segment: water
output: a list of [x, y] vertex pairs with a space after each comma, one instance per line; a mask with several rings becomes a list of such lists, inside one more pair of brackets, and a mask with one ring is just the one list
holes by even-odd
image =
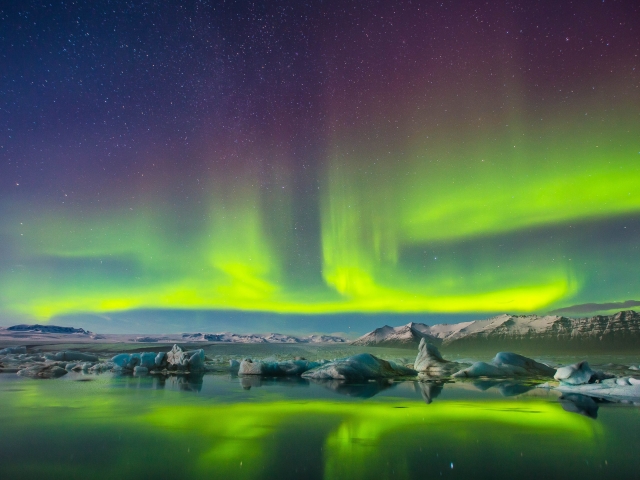
[[640, 408], [629, 404], [599, 403], [579, 398], [560, 400], [557, 393], [512, 382], [426, 384], [412, 381], [392, 383], [371, 382], [359, 386], [334, 383], [315, 384], [301, 380], [269, 381], [218, 374], [190, 377], [172, 377], [164, 381], [154, 377], [85, 376], [73, 373], [56, 380], [29, 380], [9, 374], [0, 375], [0, 478], [190, 478], [330, 479], [519, 478], [637, 478], [640, 467]]

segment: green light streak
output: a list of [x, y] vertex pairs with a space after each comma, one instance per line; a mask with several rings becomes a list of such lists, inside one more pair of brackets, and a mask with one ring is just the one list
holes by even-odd
[[[256, 478], [271, 470], [280, 471], [283, 445], [291, 435], [304, 449], [322, 447], [321, 461], [325, 478], [407, 478], [411, 476], [408, 468], [410, 454], [419, 445], [437, 447], [443, 454], [449, 447], [463, 453], [468, 464], [476, 456], [483, 459], [487, 451], [499, 451], [506, 457], [512, 454], [514, 438], [521, 438], [519, 445], [526, 444], [528, 457], [548, 458], [558, 445], [564, 446], [558, 453], [566, 461], [566, 451], [588, 455], [597, 450], [603, 431], [601, 423], [564, 411], [559, 403], [532, 397], [515, 400], [459, 401], [441, 401], [428, 405], [414, 400], [390, 398], [364, 402], [345, 402], [311, 399], [300, 401], [258, 398], [238, 403], [227, 403], [221, 398], [209, 398], [168, 390], [139, 389], [136, 378], [116, 380], [135, 388], [114, 388], [101, 376], [91, 389], [86, 383], [56, 380], [65, 384], [54, 387], [53, 382], [21, 381], [19, 390], [2, 391], [4, 426], [27, 432], [33, 429], [73, 428], [76, 435], [109, 431], [130, 432], [134, 437], [160, 439], [159, 444], [171, 449], [178, 445], [189, 459], [189, 471], [200, 476], [213, 472], [229, 478]], [[116, 450], [117, 457], [111, 459], [105, 474], [126, 467], [134, 456], [139, 462], [142, 448], [152, 448], [161, 455], [167, 455], [154, 441], [145, 447], [139, 444], [134, 450]], [[316, 438], [320, 443], [313, 446], [308, 438]], [[47, 464], [33, 465], [36, 471]], [[483, 438], [482, 446], [475, 440]]]
[[600, 120], [576, 123], [570, 127], [554, 125], [514, 133], [505, 127], [479, 133], [464, 130], [455, 137], [450, 133], [434, 140], [427, 140], [430, 132], [418, 132], [386, 149], [378, 144], [353, 146], [353, 141], [337, 139], [327, 171], [322, 207], [323, 274], [327, 284], [352, 301], [375, 304], [382, 310], [449, 311], [489, 311], [504, 310], [524, 312], [538, 310], [578, 294], [588, 273], [570, 263], [571, 253], [553, 241], [541, 248], [534, 247], [507, 262], [484, 252], [477, 252], [478, 261], [457, 278], [464, 265], [450, 260], [446, 270], [426, 266], [422, 279], [408, 274], [397, 261], [404, 249], [422, 245], [427, 249], [480, 237], [500, 238], [507, 233], [564, 223], [570, 224], [640, 212], [640, 193], [637, 131], [640, 127], [636, 116], [626, 110], [630, 125], [603, 130]]
[[[144, 200], [130, 206], [121, 202], [99, 209], [14, 204], [2, 206], [9, 214], [0, 219], [0, 233], [10, 249], [0, 276], [0, 311], [46, 319], [58, 314], [120, 311], [132, 309], [223, 309], [317, 314], [343, 312], [533, 312], [595, 298], [599, 301], [621, 301], [638, 296], [638, 284], [620, 279], [620, 288], [609, 287], [605, 298], [593, 289], [600, 265], [625, 264], [636, 259], [605, 257], [597, 249], [589, 253], [592, 263], [570, 261], [576, 251], [551, 238], [539, 244], [525, 241], [527, 233], [554, 225], [566, 226], [640, 213], [638, 120], [622, 106], [616, 114], [621, 123], [604, 130], [601, 121], [551, 122], [546, 127], [470, 129], [434, 135], [427, 131], [409, 131], [390, 148], [336, 136], [326, 164], [319, 197], [322, 272], [292, 272], [287, 253], [296, 242], [291, 195], [265, 192], [253, 174], [240, 174], [231, 180], [221, 175], [210, 181], [210, 193], [176, 208], [164, 200]], [[502, 249], [485, 249], [478, 239], [490, 239]], [[430, 254], [445, 249], [448, 255]], [[321, 274], [324, 286], [315, 280]]]
[[[401, 207], [400, 229], [404, 241], [417, 242], [458, 238], [479, 235], [492, 235], [533, 226], [627, 214], [640, 211], [640, 187], [636, 181], [640, 172], [638, 157], [638, 142], [633, 128], [623, 132], [616, 128], [604, 131], [601, 125], [586, 124], [570, 129], [522, 132], [519, 139], [505, 138], [491, 142], [469, 139], [463, 142], [470, 147], [456, 149], [455, 153], [447, 155], [445, 145], [428, 146], [414, 138], [413, 153], [415, 173], [412, 179], [399, 186], [405, 192], [406, 198]], [[443, 167], [437, 159], [456, 164], [456, 169]]]
[[[566, 414], [559, 405], [540, 401], [525, 402], [501, 401], [476, 404], [461, 402], [444, 402], [426, 407], [414, 402], [403, 402], [399, 410], [396, 403], [347, 404], [322, 401], [309, 401], [302, 403], [280, 402], [261, 403], [256, 405], [238, 404], [216, 407], [215, 415], [206, 407], [159, 408], [145, 418], [152, 424], [163, 429], [187, 428], [210, 438], [213, 445], [209, 452], [199, 459], [203, 471], [221, 467], [233, 471], [242, 462], [241, 475], [257, 475], [270, 455], [270, 440], [275, 432], [289, 424], [299, 425], [310, 419], [317, 419], [320, 424], [335, 425], [327, 437], [324, 448], [325, 478], [370, 478], [374, 472], [394, 471], [402, 477], [402, 459], [394, 458], [390, 467], [388, 450], [389, 436], [401, 432], [410, 436], [417, 431], [437, 431], [443, 444], [478, 428], [490, 429], [497, 425], [524, 431], [533, 436], [560, 435], [570, 443], [588, 443], [593, 440], [599, 427], [583, 418]], [[505, 439], [486, 439], [497, 444], [509, 442]]]

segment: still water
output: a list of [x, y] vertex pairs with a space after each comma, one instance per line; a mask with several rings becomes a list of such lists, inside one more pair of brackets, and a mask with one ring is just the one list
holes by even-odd
[[4, 373], [0, 378], [0, 478], [111, 478], [369, 479], [480, 478], [492, 479], [587, 478], [638, 478], [640, 474], [640, 408], [631, 404], [601, 403], [579, 397], [562, 398], [554, 392], [510, 382], [495, 383], [477, 382], [434, 384], [414, 382], [346, 384], [250, 379], [224, 374], [171, 378], [68, 375], [58, 380], [31, 380]]

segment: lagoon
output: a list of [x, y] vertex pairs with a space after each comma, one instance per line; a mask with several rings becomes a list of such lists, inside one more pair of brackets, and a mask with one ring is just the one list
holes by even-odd
[[559, 393], [516, 382], [461, 381], [444, 383], [409, 381], [351, 384], [302, 380], [247, 378], [225, 373], [170, 377], [152, 376], [85, 375], [73, 372], [58, 380], [35, 380], [0, 374], [0, 478], [199, 478], [318, 479], [527, 478], [636, 478], [640, 467], [640, 408], [632, 404], [599, 402], [578, 396], [561, 397]]

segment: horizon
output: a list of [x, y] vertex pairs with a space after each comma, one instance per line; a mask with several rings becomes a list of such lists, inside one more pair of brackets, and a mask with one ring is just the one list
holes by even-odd
[[[232, 325], [237, 325], [237, 319], [227, 322], [205, 321], [196, 323], [202, 327], [191, 330], [176, 328], [172, 331], [126, 330], [132, 326], [130, 321], [122, 321], [113, 325], [107, 330], [95, 330], [87, 326], [88, 321], [86, 315], [79, 318], [68, 317], [69, 321], [63, 319], [59, 322], [27, 323], [18, 323], [4, 324], [0, 319], [0, 328], [6, 328], [19, 325], [36, 326], [54, 326], [80, 328], [95, 334], [120, 335], [169, 335], [202, 333], [252, 335], [280, 334], [301, 337], [307, 337], [313, 335], [320, 335], [341, 336], [348, 340], [352, 340], [384, 327], [397, 328], [411, 324], [423, 324], [431, 327], [439, 325], [453, 325], [461, 323], [490, 320], [499, 316], [522, 317], [532, 316], [543, 317], [551, 316], [571, 318], [575, 319], [592, 317], [598, 315], [611, 316], [624, 312], [636, 312], [632, 309], [609, 311], [609, 313], [603, 312], [585, 317], [576, 315], [564, 315], [550, 312], [545, 314], [513, 314], [506, 312], [483, 316], [469, 315], [464, 318], [458, 315], [443, 319], [442, 316], [436, 316], [439, 320], [435, 318], [412, 318], [407, 323], [406, 318], [398, 316], [376, 315], [371, 318], [363, 318], [347, 320], [340, 318], [331, 323], [321, 320], [313, 326], [349, 324], [347, 331], [313, 329], [313, 327], [302, 328], [300, 323], [281, 323], [284, 329], [278, 329], [276, 322], [270, 323], [270, 327], [261, 327], [253, 328], [248, 324], [234, 329]], [[403, 318], [404, 324], [387, 320], [391, 318], [399, 320]], [[184, 323], [185, 327], [194, 323]], [[350, 324], [355, 325], [352, 330]], [[154, 325], [152, 322], [145, 325]]]

